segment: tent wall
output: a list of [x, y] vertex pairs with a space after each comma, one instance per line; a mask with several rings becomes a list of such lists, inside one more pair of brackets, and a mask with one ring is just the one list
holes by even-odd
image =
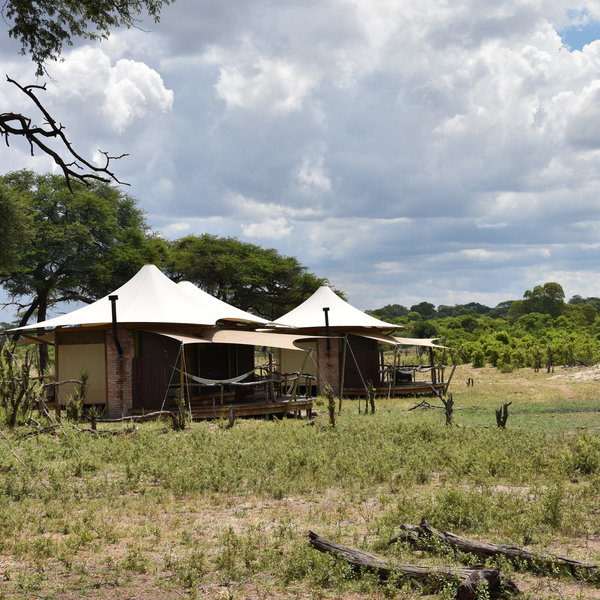
[[379, 352], [378, 343], [376, 340], [354, 335], [348, 335], [348, 347], [346, 351], [345, 369], [344, 376], [344, 388], [357, 388], [364, 389], [365, 384], [370, 381], [376, 386], [380, 385], [379, 362]]
[[[313, 358], [306, 359], [306, 352], [298, 350], [279, 349], [279, 366], [281, 373], [293, 373], [301, 371], [310, 374], [316, 377], [318, 376], [318, 370], [316, 364], [316, 355], [313, 349]], [[297, 344], [304, 350], [311, 348], [315, 349], [316, 343], [309, 343]]]
[[[88, 385], [85, 404], [105, 404], [107, 399], [106, 358], [105, 353], [104, 332], [100, 331], [62, 332], [57, 335], [56, 362], [56, 375], [58, 382], [70, 379], [80, 379], [83, 372], [88, 373]], [[58, 387], [57, 394], [58, 401], [63, 405], [67, 404], [69, 397], [76, 393], [79, 386], [75, 384], [66, 384]]]
[[[316, 393], [319, 388], [319, 371], [317, 367], [316, 342], [306, 342], [298, 344], [303, 350], [298, 350], [280, 349], [278, 355], [279, 369], [281, 374], [289, 374], [299, 372], [312, 375], [316, 378], [310, 386], [309, 393], [311, 394]], [[301, 381], [298, 388], [301, 393], [306, 393], [305, 387], [306, 383]], [[308, 357], [306, 351], [313, 348], [312, 356]]]
[[[249, 345], [229, 344], [197, 344], [197, 365], [196, 374], [208, 379], [228, 379], [251, 371], [254, 367], [254, 347]], [[234, 387], [236, 401], [240, 401], [253, 394], [253, 387]], [[202, 387], [198, 392], [202, 393]], [[204, 388], [212, 391], [212, 388]]]

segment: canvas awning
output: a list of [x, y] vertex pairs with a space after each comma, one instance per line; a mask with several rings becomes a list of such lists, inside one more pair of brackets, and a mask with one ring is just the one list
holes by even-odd
[[417, 338], [411, 338], [395, 337], [394, 335], [393, 339], [397, 342], [398, 345], [417, 346], [447, 349], [448, 347], [433, 343], [440, 338], [423, 339]]
[[222, 329], [208, 332], [201, 336], [196, 336], [162, 331], [148, 330], [148, 332], [169, 337], [179, 341], [183, 344], [204, 343], [221, 343], [271, 347], [284, 349], [297, 350], [303, 350], [296, 343], [315, 339], [315, 336], [273, 333], [263, 332]]
[[434, 343], [434, 341], [440, 338], [408, 338], [393, 336], [382, 333], [371, 332], [367, 333], [362, 332], [352, 333], [358, 336], [376, 340], [381, 343], [397, 346], [415, 346], [437, 348], [448, 348], [445, 346], [439, 345]]

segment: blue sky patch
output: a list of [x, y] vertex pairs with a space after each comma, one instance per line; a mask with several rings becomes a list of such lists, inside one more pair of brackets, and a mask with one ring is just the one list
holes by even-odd
[[581, 23], [565, 28], [559, 32], [559, 34], [564, 44], [572, 50], [581, 50], [586, 45], [596, 40], [600, 39], [600, 21], [593, 20], [586, 23]]

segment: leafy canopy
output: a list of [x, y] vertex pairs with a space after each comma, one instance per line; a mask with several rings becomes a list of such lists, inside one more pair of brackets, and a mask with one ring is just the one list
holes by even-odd
[[24, 237], [17, 253], [12, 253], [10, 259], [0, 263], [0, 282], [13, 299], [29, 297], [28, 303], [20, 306], [26, 309], [20, 324], [26, 324], [34, 312], [38, 312], [38, 322], [46, 318], [47, 309], [53, 304], [72, 301], [92, 301], [114, 289], [126, 281], [146, 262], [162, 262], [166, 249], [166, 243], [152, 235], [147, 227], [143, 213], [137, 206], [134, 199], [109, 185], [97, 182], [86, 185], [73, 183], [71, 193], [63, 177], [52, 175], [40, 175], [28, 170], [23, 170], [0, 177], [0, 190], [8, 190], [11, 198], [16, 199], [22, 211]]
[[266, 318], [275, 319], [297, 306], [327, 281], [312, 274], [296, 258], [279, 254], [275, 249], [268, 249], [230, 237], [223, 237], [207, 234], [198, 236], [190, 235], [176, 241], [171, 245], [170, 268], [175, 279], [187, 279], [218, 298], [242, 309], [251, 311]]
[[21, 54], [25, 55], [29, 54], [37, 66], [37, 75], [42, 76], [45, 71], [44, 64], [49, 60], [59, 60], [64, 45], [72, 45], [74, 37], [92, 40], [108, 38], [111, 29], [123, 26], [130, 28], [135, 25], [141, 13], [146, 13], [158, 22], [162, 6], [170, 4], [173, 0], [128, 0], [116, 2], [112, 0], [6, 0], [2, 6], [1, 13], [3, 18], [9, 25], [9, 36], [19, 41], [21, 45]]

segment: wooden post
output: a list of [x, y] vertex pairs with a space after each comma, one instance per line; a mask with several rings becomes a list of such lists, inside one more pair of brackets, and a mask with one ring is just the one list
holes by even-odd
[[435, 385], [437, 382], [436, 371], [434, 361], [434, 350], [433, 348], [429, 348], [429, 352], [431, 367], [432, 380], [432, 384]]
[[185, 377], [184, 373], [185, 369], [184, 350], [184, 346], [185, 345], [181, 344], [180, 349], [180, 386], [181, 402], [184, 403], [185, 401], [185, 390], [184, 392], [185, 384]]
[[347, 338], [348, 334], [346, 333], [342, 339], [343, 348], [342, 351], [342, 361], [340, 377], [339, 399], [338, 410], [338, 414], [341, 415], [342, 411], [342, 401], [344, 389], [345, 371], [346, 362], [347, 346]]
[[396, 383], [397, 360], [398, 354], [398, 346], [394, 346], [393, 351], [393, 357], [392, 368], [390, 376], [390, 379], [388, 387], [388, 399], [391, 398], [392, 389], [395, 389]]
[[276, 401], [274, 385], [273, 380], [273, 356], [272, 352], [268, 352], [268, 377], [269, 381], [268, 386], [268, 401], [273, 403]]

